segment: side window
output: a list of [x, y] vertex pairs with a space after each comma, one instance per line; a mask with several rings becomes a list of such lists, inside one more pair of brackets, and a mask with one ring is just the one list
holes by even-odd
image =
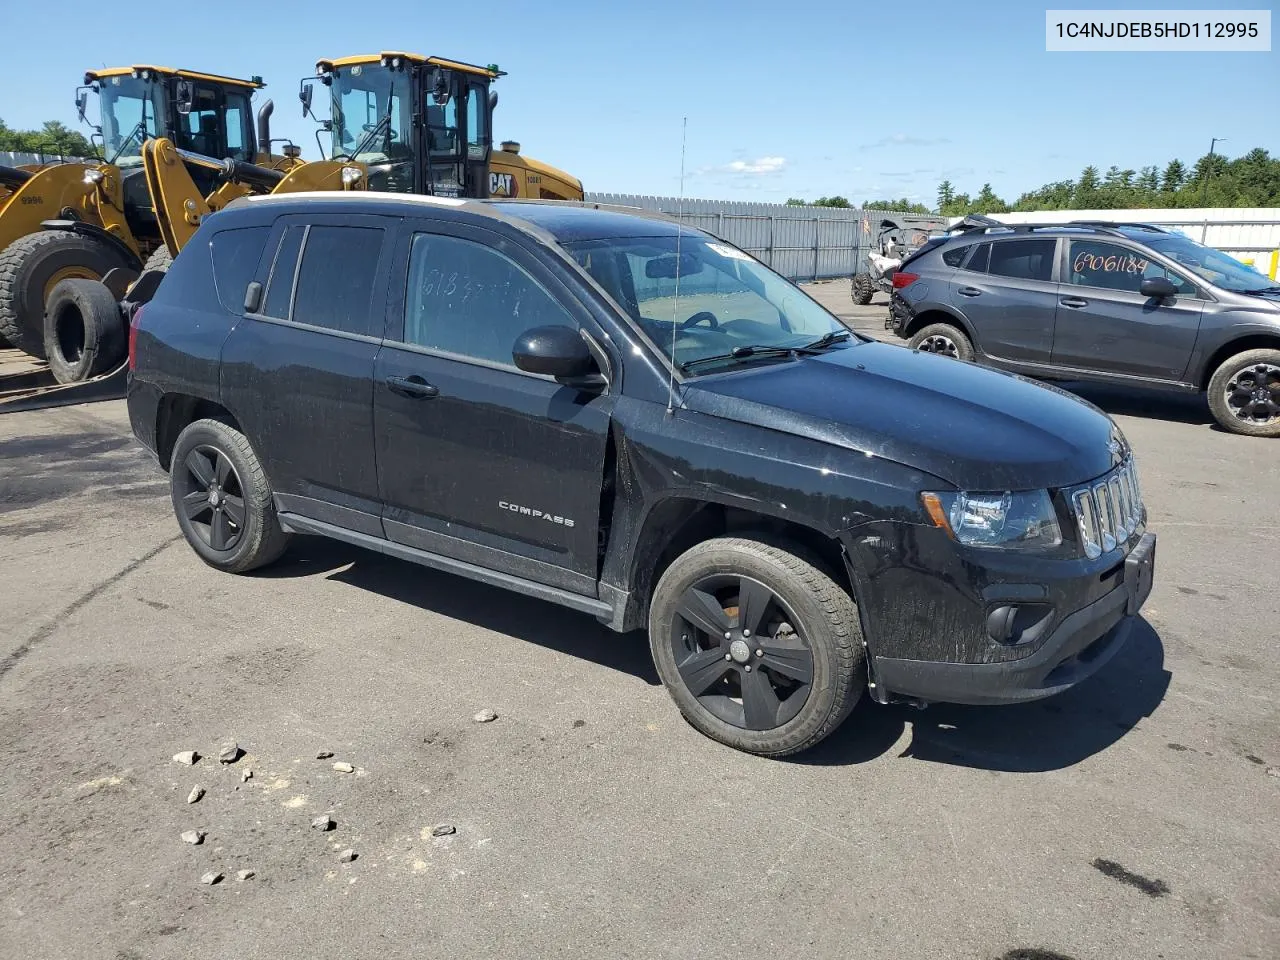
[[484, 159], [487, 147], [489, 135], [487, 128], [487, 92], [482, 84], [471, 84], [468, 89], [467, 123], [468, 143], [468, 158], [473, 159]]
[[187, 138], [190, 149], [203, 155], [222, 159], [224, 152], [223, 124], [220, 116], [219, 91], [215, 88], [195, 83], [191, 111], [185, 118]]
[[291, 320], [347, 333], [370, 335], [370, 306], [382, 244], [383, 230], [379, 228], [321, 225], [313, 225], [307, 229], [298, 276]]
[[1069, 255], [1069, 284], [1138, 293], [1142, 282], [1145, 278], [1166, 277], [1176, 285], [1180, 295], [1196, 296], [1196, 287], [1180, 275], [1167, 271], [1164, 267], [1152, 261], [1141, 252], [1109, 242], [1072, 239]]
[[959, 267], [966, 255], [969, 251], [969, 247], [957, 247], [943, 252], [942, 259], [947, 266], [954, 267]]
[[[251, 139], [249, 123], [250, 112], [248, 98], [241, 94], [228, 93], [226, 97], [226, 108], [225, 113], [227, 154], [233, 158], [251, 162], [254, 158], [249, 149]], [[269, 145], [263, 144], [260, 148], [265, 152], [269, 152]]]
[[518, 336], [532, 327], [547, 325], [578, 326], [561, 305], [516, 263], [497, 251], [476, 242], [443, 235], [417, 234], [412, 241], [409, 267], [404, 342], [460, 356], [512, 367], [512, 349]]
[[1056, 241], [1052, 239], [1039, 238], [1035, 239], [1017, 239], [996, 241], [992, 243], [988, 270], [990, 274], [1025, 280], [1046, 281], [1051, 280]]
[[285, 231], [274, 257], [263, 305], [260, 312], [264, 315], [284, 319], [288, 319], [297, 259], [305, 229], [301, 226], [291, 226]]
[[215, 235], [210, 242], [214, 281], [220, 302], [227, 311], [236, 314], [242, 314], [246, 288], [252, 279], [261, 258], [270, 227], [260, 226], [231, 230], [225, 230]]
[[992, 242], [986, 242], [975, 246], [973, 254], [964, 268], [970, 271], [982, 273], [987, 272], [992, 246]]

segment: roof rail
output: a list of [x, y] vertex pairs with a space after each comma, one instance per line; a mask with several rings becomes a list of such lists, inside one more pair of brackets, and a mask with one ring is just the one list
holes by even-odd
[[1075, 225], [1084, 225], [1097, 227], [1141, 229], [1161, 233], [1169, 232], [1159, 225], [1141, 222], [1090, 220], [1073, 220], [1068, 223]]
[[1160, 233], [1169, 232], [1158, 225], [1132, 222], [1115, 222], [1096, 220], [1076, 220], [1052, 223], [1048, 222], [1006, 223], [980, 215], [969, 215], [952, 227], [948, 232], [964, 234], [978, 232], [996, 231], [1018, 233], [1023, 233], [1046, 230], [1090, 230], [1114, 236], [1124, 236], [1123, 229], [1137, 229]]

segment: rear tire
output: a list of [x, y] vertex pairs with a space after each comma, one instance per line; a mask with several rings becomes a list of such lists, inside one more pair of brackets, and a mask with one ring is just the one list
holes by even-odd
[[87, 380], [112, 368], [124, 358], [127, 346], [125, 323], [118, 304], [104, 285], [99, 281], [80, 279], [61, 280], [54, 288], [45, 309], [44, 332], [44, 346], [51, 373], [59, 383], [72, 383]]
[[852, 281], [852, 301], [858, 305], [869, 305], [874, 295], [875, 287], [870, 276], [866, 274], [855, 274]]
[[124, 255], [105, 242], [86, 235], [64, 230], [44, 230], [18, 238], [0, 253], [0, 334], [14, 346], [36, 357], [44, 358], [44, 319], [46, 302], [55, 285], [63, 279], [77, 278], [99, 280], [112, 268], [129, 266]]
[[286, 550], [289, 537], [280, 527], [266, 474], [246, 437], [235, 428], [220, 421], [205, 419], [192, 422], [181, 432], [175, 444], [170, 465], [171, 498], [179, 525], [191, 548], [209, 565], [224, 572], [242, 573], [273, 562]]
[[663, 574], [652, 596], [649, 624], [650, 646], [658, 673], [685, 718], [700, 732], [735, 749], [763, 756], [784, 756], [812, 747], [836, 729], [850, 713], [865, 686], [865, 654], [857, 608], [848, 592], [796, 545], [744, 537], [721, 537], [698, 543], [676, 559]]
[[1254, 437], [1280, 437], [1280, 350], [1264, 348], [1245, 351], [1226, 360], [1214, 373], [1207, 389], [1208, 404], [1217, 422], [1228, 431]]
[[974, 361], [974, 348], [967, 335], [957, 327], [946, 323], [935, 323], [927, 326], [916, 332], [910, 339], [908, 345], [911, 349], [949, 357], [963, 361]]
[[173, 258], [170, 254], [167, 247], [163, 244], [150, 254], [143, 268], [143, 273], [154, 270], [165, 272], [172, 266]]

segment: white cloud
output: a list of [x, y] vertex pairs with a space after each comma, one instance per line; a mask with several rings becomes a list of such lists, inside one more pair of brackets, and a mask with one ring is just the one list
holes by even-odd
[[901, 133], [894, 133], [875, 142], [860, 146], [859, 150], [868, 150], [891, 146], [910, 146], [919, 147], [939, 145], [949, 143], [947, 138], [923, 138]]
[[721, 168], [726, 172], [756, 176], [777, 173], [783, 170], [787, 163], [786, 158], [775, 156], [764, 156], [751, 161], [739, 160], [733, 161]]

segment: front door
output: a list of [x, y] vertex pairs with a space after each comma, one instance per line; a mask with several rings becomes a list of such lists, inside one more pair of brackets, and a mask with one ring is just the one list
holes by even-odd
[[[1204, 303], [1194, 281], [1156, 262], [1141, 248], [1092, 239], [1070, 239], [1066, 259], [1053, 350], [1053, 362], [1061, 366], [1175, 382], [1184, 375], [1195, 343]], [[1179, 289], [1176, 297], [1163, 302], [1141, 296], [1139, 289], [1143, 278], [1166, 277]]]
[[1056, 240], [1042, 237], [996, 240], [976, 245], [963, 267], [952, 276], [950, 286], [952, 303], [970, 322], [977, 334], [977, 344], [984, 354], [996, 360], [1047, 363], [1051, 353], [1059, 285], [1053, 278]]
[[519, 334], [532, 327], [553, 324], [591, 330], [592, 323], [585, 311], [532, 253], [484, 229], [435, 222], [409, 223], [398, 246], [386, 335], [374, 372], [374, 418], [384, 529], [392, 540], [591, 596], [596, 592], [600, 495], [613, 399], [607, 391], [583, 392], [515, 368], [511, 350]]

